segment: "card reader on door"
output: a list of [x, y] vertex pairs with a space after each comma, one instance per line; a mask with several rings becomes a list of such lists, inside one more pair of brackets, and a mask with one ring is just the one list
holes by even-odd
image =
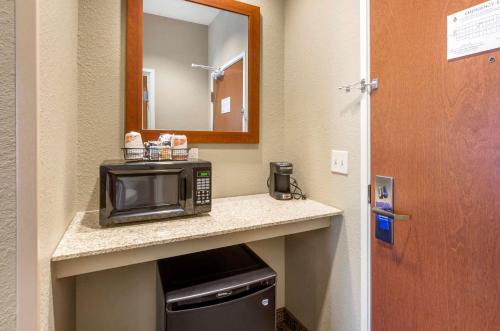
[[394, 242], [394, 221], [408, 221], [412, 217], [409, 215], [395, 214], [393, 210], [394, 206], [394, 180], [392, 177], [376, 176], [375, 179], [375, 205], [371, 210], [376, 214], [375, 221], [375, 237], [380, 240], [388, 243], [392, 245]]
[[[375, 207], [384, 211], [388, 212], [388, 214], [393, 212], [393, 205], [394, 201], [393, 196], [394, 181], [392, 177], [376, 176], [375, 179]], [[394, 222], [394, 218], [389, 215], [383, 215], [379, 213], [376, 213], [375, 222], [375, 237], [380, 240], [392, 245], [394, 241], [394, 232], [393, 228]]]

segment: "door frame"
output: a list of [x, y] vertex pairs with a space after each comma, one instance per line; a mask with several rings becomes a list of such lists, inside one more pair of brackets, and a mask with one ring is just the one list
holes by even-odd
[[[147, 78], [149, 95], [148, 96], [149, 107], [148, 112], [148, 123], [145, 124], [148, 129], [156, 129], [155, 120], [155, 110], [156, 112], [155, 105], [155, 69], [143, 68], [143, 77], [146, 76]], [[144, 122], [143, 125], [144, 127]]]
[[[371, 116], [370, 93], [362, 93], [360, 104], [360, 206], [360, 223], [361, 247], [360, 251], [361, 257], [361, 278], [360, 290], [361, 296], [360, 300], [361, 310], [361, 330], [371, 331], [371, 226], [371, 214], [368, 188], [371, 181], [370, 164], [371, 166], [370, 155], [371, 151], [370, 147], [371, 141], [370, 120]], [[365, 78], [369, 82], [371, 81], [370, 70], [370, 0], [360, 0], [360, 77]]]

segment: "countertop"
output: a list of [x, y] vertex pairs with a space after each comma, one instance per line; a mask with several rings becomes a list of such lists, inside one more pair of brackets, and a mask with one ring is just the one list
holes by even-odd
[[342, 214], [341, 210], [309, 199], [305, 200], [279, 201], [272, 198], [267, 194], [254, 195], [214, 199], [212, 203], [212, 211], [207, 214], [154, 222], [137, 223], [108, 227], [100, 227], [98, 223], [98, 211], [77, 213], [63, 236], [52, 257], [53, 262], [62, 261], [105, 254], [120, 252], [146, 247], [166, 244], [233, 233], [313, 220]]

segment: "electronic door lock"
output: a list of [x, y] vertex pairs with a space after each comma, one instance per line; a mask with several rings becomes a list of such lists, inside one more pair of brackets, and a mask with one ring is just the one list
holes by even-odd
[[394, 242], [394, 221], [406, 221], [410, 220], [410, 215], [402, 215], [394, 213], [394, 177], [376, 176], [375, 179], [376, 194], [375, 199], [375, 205], [372, 209], [372, 212], [376, 214], [375, 219], [375, 237], [380, 240], [392, 245]]
[[378, 189], [378, 198], [380, 199], [384, 199], [388, 197], [389, 196], [388, 193], [386, 186], [379, 186]]

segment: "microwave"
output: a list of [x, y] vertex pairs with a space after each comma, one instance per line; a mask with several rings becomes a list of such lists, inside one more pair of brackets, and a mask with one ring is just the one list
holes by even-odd
[[175, 217], [206, 213], [211, 210], [212, 184], [212, 174], [211, 163], [203, 160], [191, 160], [187, 161], [136, 162], [114, 161], [104, 161], [100, 167], [100, 200], [99, 221], [100, 225], [107, 225], [141, 221], [159, 220]]

